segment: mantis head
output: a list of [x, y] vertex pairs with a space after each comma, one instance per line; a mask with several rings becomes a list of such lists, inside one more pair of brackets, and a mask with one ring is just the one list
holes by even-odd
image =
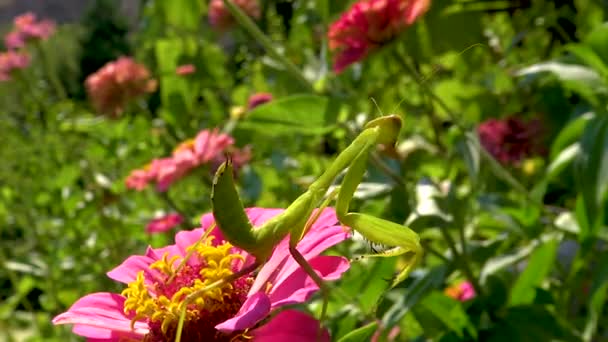
[[370, 121], [364, 126], [364, 129], [378, 127], [381, 133], [378, 138], [377, 143], [389, 146], [393, 146], [397, 141], [402, 125], [402, 120], [399, 116], [395, 115], [386, 115], [388, 116], [383, 116]]

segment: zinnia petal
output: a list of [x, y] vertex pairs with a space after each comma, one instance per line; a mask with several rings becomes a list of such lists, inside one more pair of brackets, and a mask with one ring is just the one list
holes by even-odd
[[[273, 309], [285, 305], [305, 302], [319, 289], [317, 285], [302, 268], [297, 268], [295, 272], [291, 273], [288, 277], [271, 288], [269, 296], [271, 300]], [[312, 267], [323, 280], [337, 280], [350, 266], [347, 258], [332, 256], [318, 256], [308, 262]]]
[[229, 332], [246, 329], [253, 326], [264, 318], [270, 313], [271, 305], [270, 299], [263, 293], [259, 292], [247, 298], [236, 315], [232, 318], [216, 326], [217, 329], [223, 332]]
[[166, 251], [170, 257], [177, 255], [182, 255], [179, 248], [173, 245], [157, 249], [148, 248], [145, 255], [136, 255], [128, 257], [124, 262], [107, 273], [107, 276], [112, 279], [123, 283], [128, 284], [136, 280], [137, 274], [143, 270], [146, 283], [151, 283], [160, 276], [157, 271], [150, 269], [150, 265], [163, 257]]
[[[55, 324], [75, 324], [78, 328], [79, 333], [85, 333], [84, 337], [99, 338], [104, 339], [110, 337], [112, 332], [124, 334], [124, 336], [144, 336], [148, 331], [147, 324], [140, 322], [136, 322], [133, 331], [131, 328], [131, 317], [127, 317], [123, 312], [123, 307], [125, 298], [117, 294], [109, 293], [94, 293], [79, 299], [68, 311], [57, 316], [51, 321]], [[87, 330], [87, 326], [92, 328]]]
[[[348, 238], [349, 234], [344, 228], [338, 225], [338, 221], [333, 208], [326, 208], [315, 223], [311, 227], [305, 238], [297, 246], [298, 251], [308, 260], [318, 255], [325, 250]], [[284, 239], [275, 249], [272, 256], [263, 267], [251, 288], [250, 293], [254, 293], [261, 290], [269, 280], [273, 284], [278, 284], [288, 277], [300, 267], [291, 256], [289, 249], [289, 239]]]
[[[330, 342], [330, 337], [328, 331], [320, 326], [320, 322], [309, 315], [296, 310], [284, 310], [264, 325], [259, 328], [254, 330], [252, 333], [256, 342], [309, 342], [313, 341]], [[319, 334], [319, 329], [322, 329], [320, 337]]]

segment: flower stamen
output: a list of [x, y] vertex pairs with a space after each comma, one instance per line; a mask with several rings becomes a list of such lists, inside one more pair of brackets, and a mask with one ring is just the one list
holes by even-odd
[[[216, 323], [210, 325], [211, 318], [219, 317], [218, 313], [221, 312], [232, 315], [237, 312], [242, 303], [252, 282], [251, 278], [245, 281], [226, 281], [239, 272], [235, 272], [236, 267], [243, 264], [244, 258], [241, 254], [233, 252], [233, 246], [226, 242], [214, 244], [215, 236], [209, 236], [212, 227], [195, 243], [186, 249], [188, 253], [182, 258], [176, 256], [170, 257], [167, 251], [161, 259], [151, 264], [149, 268], [161, 274], [151, 279], [146, 279], [144, 271], [139, 272], [136, 279], [121, 294], [126, 297], [124, 304], [124, 314], [134, 314], [130, 324], [133, 330], [136, 321], [146, 320], [152, 329], [146, 338], [151, 341], [171, 340], [191, 323], [197, 327], [209, 325], [212, 330]], [[205, 336], [205, 334], [198, 332], [197, 336]], [[189, 259], [195, 262], [188, 263]], [[213, 330], [215, 334], [220, 332]], [[186, 337], [186, 341], [192, 340]]]

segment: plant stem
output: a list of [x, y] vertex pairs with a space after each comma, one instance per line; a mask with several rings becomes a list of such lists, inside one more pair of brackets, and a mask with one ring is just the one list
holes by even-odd
[[67, 94], [57, 75], [56, 69], [52, 67], [50, 62], [40, 42], [36, 42], [36, 48], [38, 52], [40, 59], [42, 59], [42, 64], [44, 71], [48, 78], [50, 83], [54, 89], [59, 99], [63, 100], [67, 98]]
[[262, 45], [269, 55], [284, 65], [287, 72], [293, 76], [297, 80], [308, 90], [312, 91], [313, 88], [309, 81], [305, 78], [299, 69], [287, 58], [277, 50], [270, 39], [260, 30], [252, 19], [230, 0], [223, 0], [224, 4], [240, 25]]
[[[442, 235], [454, 257], [460, 267], [461, 271], [465, 274], [465, 276], [471, 283], [477, 294], [481, 295], [483, 290], [478, 280], [474, 275], [470, 266], [470, 261], [468, 257], [465, 253], [460, 253], [456, 247], [456, 243], [445, 227], [440, 225], [440, 230]], [[460, 227], [461, 231], [464, 227]]]
[[[440, 226], [440, 230], [449, 248], [454, 255], [454, 257], [463, 272], [474, 288], [477, 294], [482, 294], [482, 288], [478, 280], [475, 276], [470, 266], [470, 261], [467, 254], [466, 241], [464, 237], [464, 227], [459, 225], [459, 235], [462, 245], [462, 250], [460, 253], [456, 247], [456, 243], [445, 227]], [[452, 122], [463, 134], [467, 131], [459, 121], [456, 116], [442, 99], [434, 93], [432, 89], [420, 76], [408, 60], [395, 49], [393, 51], [398, 62], [410, 75], [418, 84], [424, 92], [444, 110]], [[432, 122], [437, 120], [431, 109], [429, 114]]]

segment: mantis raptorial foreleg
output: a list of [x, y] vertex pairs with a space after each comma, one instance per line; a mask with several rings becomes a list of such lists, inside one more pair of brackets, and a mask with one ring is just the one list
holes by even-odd
[[323, 200], [329, 188], [344, 169], [348, 169], [338, 191], [336, 206], [336, 212], [340, 223], [357, 231], [370, 241], [396, 247], [376, 256], [393, 256], [406, 254], [410, 256], [405, 267], [393, 281], [392, 287], [402, 281], [420, 258], [422, 251], [417, 233], [404, 226], [368, 215], [348, 212], [350, 202], [358, 185], [361, 181], [366, 168], [367, 158], [372, 148], [378, 144], [392, 145], [396, 142], [401, 126], [401, 119], [393, 114], [370, 121], [364, 129], [346, 149], [342, 151], [324, 173], [300, 196], [280, 214], [265, 222], [262, 226], [254, 228], [247, 217], [234, 184], [231, 161], [227, 161], [219, 167], [214, 180], [212, 196], [213, 212], [217, 224], [227, 241], [253, 255], [258, 263], [264, 263], [271, 255], [276, 245], [290, 233], [290, 253], [302, 268], [317, 284], [323, 293], [324, 298], [323, 315], [327, 304], [327, 289], [322, 279], [296, 248], [298, 242], [304, 238], [315, 218], [310, 219], [315, 207], [329, 205], [333, 196]]

